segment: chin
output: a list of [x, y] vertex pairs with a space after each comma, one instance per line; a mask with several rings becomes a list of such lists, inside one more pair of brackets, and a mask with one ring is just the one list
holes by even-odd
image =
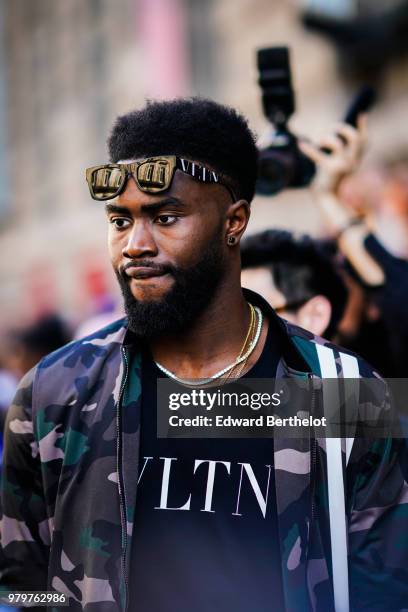
[[142, 280], [132, 279], [130, 286], [131, 292], [135, 300], [139, 302], [153, 302], [151, 301], [160, 302], [168, 294], [173, 284], [172, 280], [162, 277], [157, 277], [146, 280]]

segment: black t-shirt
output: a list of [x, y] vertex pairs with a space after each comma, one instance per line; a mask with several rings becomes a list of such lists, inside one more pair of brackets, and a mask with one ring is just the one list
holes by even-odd
[[[273, 439], [156, 439], [156, 379], [163, 376], [145, 349], [142, 360], [142, 401], [140, 455], [140, 472], [135, 513], [130, 583], [130, 611], [142, 612], [277, 612], [283, 610], [273, 459]], [[270, 327], [264, 349], [258, 361], [245, 376], [256, 378], [274, 378], [281, 353]]]

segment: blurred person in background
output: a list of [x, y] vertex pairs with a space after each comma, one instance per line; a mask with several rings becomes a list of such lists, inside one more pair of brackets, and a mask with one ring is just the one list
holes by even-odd
[[8, 361], [6, 357], [2, 358], [0, 355], [0, 457], [2, 456], [3, 440], [2, 434], [7, 411], [15, 394], [19, 379], [15, 375], [8, 367]]
[[9, 368], [13, 370], [19, 379], [25, 374], [46, 355], [54, 351], [68, 343], [71, 339], [72, 335], [68, 325], [58, 314], [50, 314], [42, 317], [26, 327], [15, 331], [9, 334], [9, 341], [12, 351], [12, 356], [8, 360]]
[[330, 339], [334, 338], [345, 309], [347, 298], [347, 290], [342, 278], [333, 261], [325, 251], [323, 244], [307, 236], [296, 238], [289, 232], [281, 230], [268, 230], [252, 235], [243, 241], [241, 249], [242, 272], [241, 277], [242, 285], [263, 295], [278, 314], [289, 321], [318, 335]]
[[345, 206], [358, 216], [365, 217], [368, 224], [377, 237], [390, 253], [399, 258], [408, 259], [408, 155], [406, 151], [398, 150], [384, 155], [384, 159], [361, 170], [358, 169], [358, 158], [355, 165], [358, 171], [352, 171], [340, 181], [337, 191], [338, 196]]
[[[241, 287], [240, 241], [248, 223], [257, 175], [258, 150], [245, 118], [233, 109], [208, 100], [193, 98], [150, 103], [117, 119], [109, 140], [110, 162], [86, 170], [90, 195], [107, 213], [110, 258], [123, 295], [127, 317], [43, 358], [23, 379], [7, 419], [2, 501], [0, 585], [9, 588], [52, 588], [66, 595], [72, 611], [205, 612], [215, 609], [238, 612], [349, 610], [358, 610], [396, 612], [408, 598], [407, 546], [392, 545], [399, 536], [399, 517], [406, 507], [402, 493], [399, 439], [370, 440], [357, 435], [348, 453], [328, 438], [321, 443], [308, 433], [305, 438], [191, 439], [157, 437], [157, 380], [164, 375], [186, 387], [214, 386], [223, 376], [257, 378], [283, 377], [294, 382], [330, 377], [371, 378], [380, 383], [368, 398], [362, 385], [355, 405], [360, 414], [367, 406], [381, 417], [389, 407], [387, 386], [363, 360], [280, 318], [261, 295]], [[312, 398], [305, 397], [307, 412], [329, 408], [320, 383]], [[350, 528], [349, 515], [357, 521], [358, 529]]]
[[9, 333], [3, 344], [3, 366], [0, 370], [0, 457], [2, 457], [3, 441], [3, 432], [6, 413], [14, 396], [18, 382], [41, 358], [69, 342], [71, 338], [69, 327], [58, 314], [50, 314], [43, 317], [26, 327]]
[[[386, 376], [403, 377], [408, 375], [408, 193], [407, 169], [402, 163], [377, 172], [364, 174], [360, 185], [357, 177], [351, 182], [350, 177], [357, 170], [365, 149], [367, 136], [366, 117], [361, 115], [357, 129], [345, 124], [338, 125], [335, 133], [326, 137], [316, 145], [306, 142], [301, 143], [301, 148], [317, 165], [318, 173], [313, 185], [313, 192], [331, 235], [337, 240], [338, 247], [351, 267], [352, 275], [360, 287], [354, 285], [354, 292], [357, 297], [354, 321], [350, 316], [351, 327], [343, 326], [342, 344], [357, 349]], [[330, 154], [321, 148], [330, 149]]]

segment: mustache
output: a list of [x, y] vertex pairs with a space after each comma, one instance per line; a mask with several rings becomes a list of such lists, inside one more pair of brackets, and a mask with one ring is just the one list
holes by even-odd
[[150, 268], [156, 272], [162, 274], [169, 273], [174, 275], [176, 269], [172, 266], [168, 264], [166, 265], [164, 264], [162, 265], [154, 263], [148, 260], [138, 260], [136, 261], [131, 261], [127, 263], [119, 268], [119, 272], [122, 277], [128, 279], [126, 274], [126, 270], [133, 268]]

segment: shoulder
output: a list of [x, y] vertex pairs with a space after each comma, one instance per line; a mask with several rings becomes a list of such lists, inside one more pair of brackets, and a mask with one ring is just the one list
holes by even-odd
[[338, 378], [342, 377], [351, 378], [356, 378], [360, 377], [369, 378], [381, 378], [380, 374], [366, 361], [357, 354], [309, 331], [291, 323], [284, 321], [287, 333], [291, 341], [301, 353], [315, 374], [322, 377]]
[[[358, 410], [357, 421], [370, 423], [375, 420], [383, 427], [386, 422], [387, 431], [391, 431], [395, 412], [390, 400], [390, 390], [387, 383], [371, 365], [355, 353], [349, 350], [299, 327], [285, 322], [290, 339], [302, 355], [312, 371], [318, 378], [327, 379], [337, 379], [341, 386], [346, 385], [347, 395], [349, 399], [348, 410]], [[326, 389], [332, 391], [335, 387], [329, 385]], [[360, 441], [356, 446], [361, 446]]]
[[49, 368], [59, 364], [69, 366], [70, 363], [80, 359], [84, 365], [92, 365], [92, 357], [97, 357], [107, 353], [114, 347], [117, 347], [122, 344], [127, 330], [127, 318], [121, 318], [82, 338], [74, 340], [53, 352], [45, 356], [39, 363], [37, 367], [40, 370]]
[[33, 419], [47, 407], [53, 406], [54, 411], [69, 406], [73, 406], [77, 408], [89, 393], [102, 385], [106, 389], [113, 390], [121, 365], [121, 349], [127, 330], [127, 319], [120, 319], [100, 329], [85, 337], [71, 342], [44, 357], [26, 376], [20, 384], [24, 404], [30, 407]]

